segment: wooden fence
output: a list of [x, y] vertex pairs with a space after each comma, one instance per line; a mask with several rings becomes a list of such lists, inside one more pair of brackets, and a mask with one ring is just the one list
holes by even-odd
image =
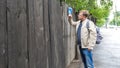
[[66, 68], [67, 65], [74, 59], [75, 55], [75, 45], [74, 47], [75, 41], [75, 29], [67, 23], [66, 17], [65, 17], [63, 12], [66, 12], [64, 7], [60, 6], [60, 4], [59, 0], [0, 0], [0, 68]]

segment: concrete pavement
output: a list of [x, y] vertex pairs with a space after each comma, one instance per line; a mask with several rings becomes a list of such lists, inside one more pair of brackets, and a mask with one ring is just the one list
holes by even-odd
[[[119, 54], [120, 50], [120, 40], [119, 42], [120, 38], [120, 29], [115, 30], [117, 29], [109, 29], [101, 28], [101, 32], [104, 38], [103, 39], [101, 43], [101, 44], [95, 46], [94, 51], [93, 49], [93, 53], [94, 63], [96, 68], [120, 68], [120, 52]], [[82, 62], [81, 61], [79, 62], [74, 61], [76, 62], [72, 62], [70, 66], [67, 68], [84, 68]]]

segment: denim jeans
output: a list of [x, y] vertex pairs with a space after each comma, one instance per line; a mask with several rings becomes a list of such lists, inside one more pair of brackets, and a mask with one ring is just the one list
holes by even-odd
[[80, 51], [82, 60], [84, 64], [84, 68], [94, 68], [94, 65], [92, 57], [92, 51], [88, 51], [88, 49], [86, 48], [81, 48], [81, 46], [79, 46]]

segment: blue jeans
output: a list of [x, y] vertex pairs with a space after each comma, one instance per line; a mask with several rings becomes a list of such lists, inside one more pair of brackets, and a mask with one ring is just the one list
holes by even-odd
[[94, 68], [94, 65], [92, 57], [92, 51], [88, 51], [88, 49], [86, 48], [81, 48], [81, 46], [79, 46], [80, 51], [82, 60], [84, 64], [84, 68]]

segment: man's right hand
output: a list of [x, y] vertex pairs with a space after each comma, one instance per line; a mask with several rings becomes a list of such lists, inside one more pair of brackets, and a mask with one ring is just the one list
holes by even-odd
[[72, 17], [72, 15], [68, 15], [68, 18], [71, 19]]
[[68, 15], [68, 20], [71, 25], [72, 22], [72, 15]]
[[69, 23], [70, 22], [72, 18], [72, 15], [69, 15], [68, 18]]

